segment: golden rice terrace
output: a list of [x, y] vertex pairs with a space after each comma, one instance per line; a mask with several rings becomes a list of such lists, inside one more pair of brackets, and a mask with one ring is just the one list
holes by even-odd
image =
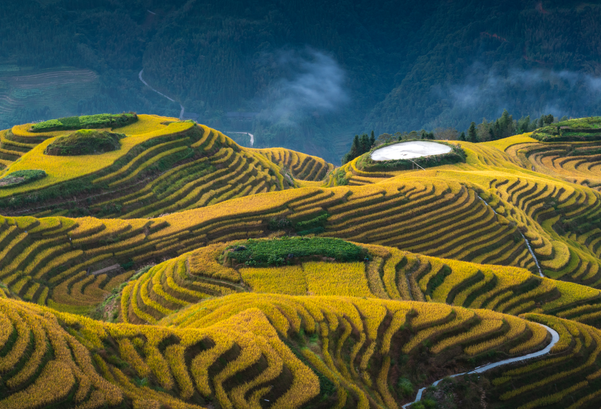
[[419, 145], [419, 166], [410, 166], [395, 146], [373, 160], [369, 152], [338, 168], [323, 159], [282, 148], [252, 149], [241, 147], [223, 133], [194, 122], [148, 115], [123, 114], [70, 118], [17, 126], [0, 133], [0, 408], [340, 408], [597, 408], [601, 406], [601, 136], [598, 118], [577, 120], [488, 143], [443, 141], [437, 155], [427, 155], [427, 144]]

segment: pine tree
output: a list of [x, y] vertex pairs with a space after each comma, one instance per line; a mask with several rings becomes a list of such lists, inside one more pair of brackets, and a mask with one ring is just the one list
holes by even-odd
[[357, 135], [355, 135], [349, 154], [354, 158], [358, 156], [360, 151], [360, 145], [359, 136]]
[[370, 139], [368, 135], [366, 134], [362, 134], [364, 135], [361, 135], [359, 144], [360, 148], [359, 152], [357, 156], [359, 156], [369, 151], [371, 147], [370, 144]]
[[504, 131], [506, 127], [507, 128], [510, 122], [510, 116], [507, 110], [505, 108], [500, 119], [500, 125]]
[[345, 164], [349, 162], [359, 156], [360, 147], [360, 143], [359, 136], [355, 135], [349, 152], [343, 156], [342, 160], [342, 164]]
[[372, 129], [371, 133], [370, 142], [370, 150], [375, 144], [376, 139], [375, 136], [374, 132]]
[[470, 126], [468, 130], [467, 140], [470, 142], [475, 143], [479, 142], [478, 141], [475, 122], [471, 122]]
[[462, 132], [459, 138], [459, 140], [464, 141], [466, 141], [466, 137], [465, 132]]
[[530, 116], [526, 116], [525, 118], [521, 118], [518, 122], [518, 132], [520, 133], [524, 133], [528, 132], [530, 125]]
[[501, 117], [496, 121], [495, 126], [498, 124], [498, 128], [499, 129], [495, 128], [496, 139], [504, 138], [515, 134], [515, 127], [514, 123], [513, 118], [505, 108]]
[[499, 120], [496, 120], [494, 126], [494, 139], [500, 139], [503, 137], [502, 132], [501, 126], [499, 122]]

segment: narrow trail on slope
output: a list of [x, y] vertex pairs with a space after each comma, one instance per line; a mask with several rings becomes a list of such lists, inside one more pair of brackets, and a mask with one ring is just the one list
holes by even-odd
[[[494, 368], [512, 363], [519, 362], [539, 357], [548, 354], [553, 347], [559, 340], [559, 335], [556, 331], [545, 325], [541, 324], [537, 324], [543, 327], [551, 334], [552, 338], [551, 343], [544, 348], [543, 350], [525, 355], [520, 357], [516, 357], [482, 366], [470, 371], [445, 377], [433, 383], [431, 386], [436, 386], [443, 380], [447, 378], [452, 378], [469, 374], [482, 373]], [[405, 409], [421, 400], [423, 393], [427, 387], [422, 387], [418, 392], [415, 401], [403, 405], [402, 408]]]
[[[530, 243], [524, 234], [518, 229], [519, 234], [520, 233], [524, 240], [530, 253], [534, 260], [538, 270], [540, 277], [545, 277], [543, 273], [538, 260], [530, 244]], [[478, 197], [486, 206], [490, 207], [493, 212], [497, 215], [498, 213], [483, 199], [482, 199], [479, 194]]]
[[160, 92], [148, 84], [143, 78], [143, 69], [142, 69], [139, 74], [139, 78], [142, 83], [150, 89], [156, 93], [162, 96], [172, 102], [174, 102], [179, 104], [181, 109], [179, 119], [182, 120], [184, 116], [185, 110], [185, 109], [181, 103], [179, 103], [173, 99], [166, 95]]
[[244, 134], [249, 135], [250, 139], [250, 147], [252, 148], [254, 145], [254, 135], [248, 132], [225, 132], [226, 135], [233, 134]]
[[[139, 79], [143, 84], [154, 92], [158, 94], [172, 102], [179, 104], [181, 109], [179, 119], [183, 121], [185, 110], [184, 106], [176, 101], [170, 97], [162, 93], [151, 86], [144, 80], [143, 75], [143, 68], [139, 73]], [[246, 134], [250, 136], [250, 147], [252, 148], [254, 145], [254, 135], [248, 132], [230, 132], [228, 133]]]

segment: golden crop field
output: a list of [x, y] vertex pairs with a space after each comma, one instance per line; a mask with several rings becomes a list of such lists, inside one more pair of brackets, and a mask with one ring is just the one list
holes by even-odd
[[[480, 374], [460, 376], [427, 391], [415, 408], [429, 407], [431, 397], [445, 394], [460, 402], [473, 390], [489, 408], [598, 408], [601, 402], [601, 180], [598, 142], [542, 142], [526, 134], [481, 144], [452, 141], [466, 153], [466, 161], [414, 170], [371, 171], [361, 156], [338, 169], [319, 158], [283, 148], [251, 149], [241, 147], [221, 132], [192, 122], [141, 114], [137, 122], [111, 131], [123, 134], [120, 150], [88, 156], [46, 156], [45, 147], [71, 131], [30, 132], [30, 123], [0, 133], [0, 408], [365, 408], [399, 408], [415, 399], [418, 390], [442, 378], [496, 362], [503, 364]], [[43, 170], [46, 177], [12, 187], [1, 184], [12, 172]], [[532, 353], [538, 357], [505, 363]]]
[[[0, 190], [0, 201], [5, 200], [6, 214], [20, 215], [24, 213], [42, 216], [65, 215], [79, 215], [83, 205], [86, 213], [108, 218], [125, 218], [148, 217], [211, 205], [233, 198], [294, 187], [296, 182], [286, 172], [281, 164], [266, 159], [266, 153], [241, 147], [218, 131], [189, 122], [140, 114], [138, 122], [115, 130], [125, 135], [121, 142], [121, 149], [99, 155], [69, 156], [51, 156], [44, 154], [46, 147], [68, 131], [56, 131], [43, 134], [45, 138], [38, 144], [17, 142], [31, 136], [41, 138], [40, 133], [26, 132], [30, 125], [17, 126], [3, 134], [0, 149], [5, 149], [3, 175], [25, 170], [43, 170], [47, 176], [32, 183]], [[305, 173], [308, 180], [326, 177], [324, 172], [333, 166], [320, 159], [305, 155], [301, 164], [293, 172]]]

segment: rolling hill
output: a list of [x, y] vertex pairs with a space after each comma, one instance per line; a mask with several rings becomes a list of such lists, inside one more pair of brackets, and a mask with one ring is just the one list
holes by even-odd
[[[601, 241], [597, 119], [588, 119], [588, 133], [575, 122], [487, 143], [447, 142], [466, 159], [450, 164], [435, 156], [421, 162], [426, 168], [408, 169], [404, 161], [391, 161], [375, 166], [368, 152], [338, 169], [319, 158], [281, 148], [255, 149], [241, 147], [223, 133], [194, 122], [140, 114], [116, 126], [119, 116], [63, 119], [40, 124], [23, 124], [1, 132], [0, 220], [0, 408], [101, 407], [206, 408], [401, 408], [413, 403], [420, 388], [426, 388], [412, 407], [510, 408], [596, 408], [599, 404], [601, 333]], [[112, 148], [91, 154], [86, 150], [103, 145], [110, 136]], [[429, 388], [434, 381], [463, 373]]]

